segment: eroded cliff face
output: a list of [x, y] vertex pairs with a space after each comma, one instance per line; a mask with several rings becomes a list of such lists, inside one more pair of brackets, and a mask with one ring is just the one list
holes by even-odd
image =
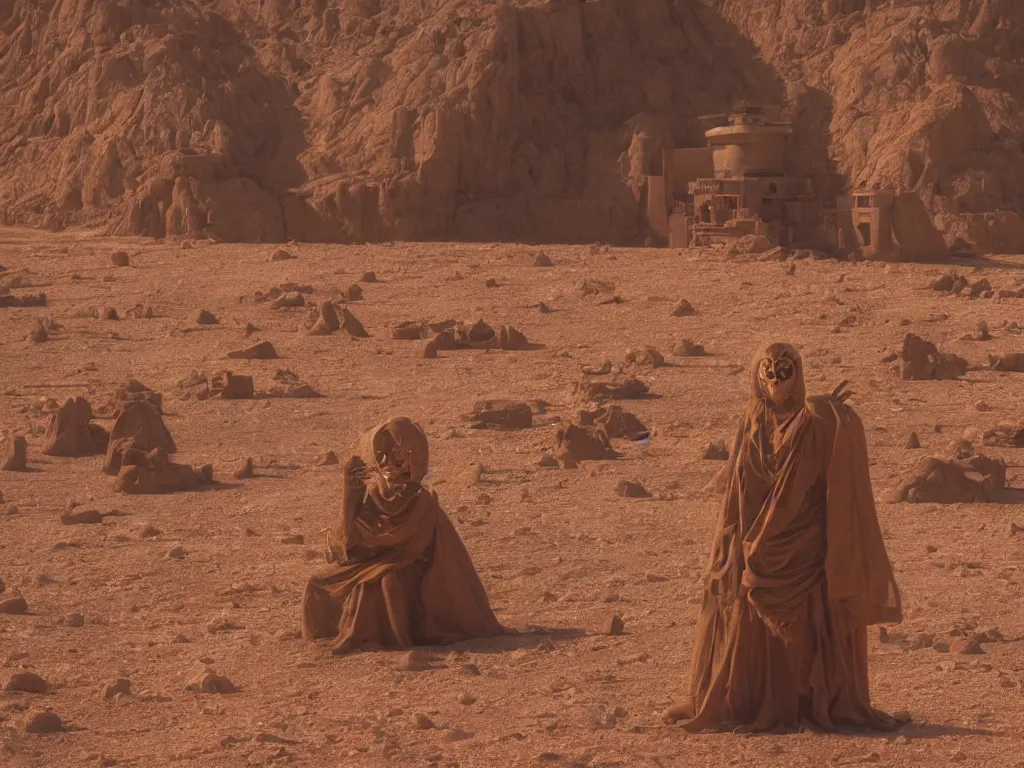
[[726, 111], [737, 102], [789, 103], [797, 134], [791, 159], [794, 171], [809, 174], [827, 197], [851, 182], [916, 189], [945, 231], [989, 250], [1024, 250], [1020, 219], [1024, 126], [1018, 107], [1024, 10], [1011, 0], [890, 3], [876, 9], [859, 0], [614, 0], [495, 4], [475, 0], [238, 0], [0, 0], [0, 220], [49, 227], [99, 223], [118, 233], [162, 236], [210, 234], [230, 241], [453, 239], [634, 243], [644, 238], [640, 177], [664, 144], [701, 141], [699, 114]]
[[828, 143], [838, 177], [855, 185], [894, 187], [919, 193], [949, 243], [960, 237], [984, 251], [1013, 252], [1024, 251], [1024, 225], [1018, 215], [1024, 202], [1024, 112], [1024, 4], [1010, 0], [891, 0], [712, 0], [710, 5], [756, 45], [763, 59], [780, 75], [797, 106], [804, 97], [818, 104], [823, 130], [818, 135]]

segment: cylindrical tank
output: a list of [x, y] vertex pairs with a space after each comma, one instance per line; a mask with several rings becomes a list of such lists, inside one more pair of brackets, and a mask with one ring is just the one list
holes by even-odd
[[788, 136], [792, 133], [792, 127], [786, 124], [752, 124], [735, 124], [714, 128], [704, 133], [712, 150], [715, 176], [721, 178], [744, 176], [783, 176], [783, 160]]

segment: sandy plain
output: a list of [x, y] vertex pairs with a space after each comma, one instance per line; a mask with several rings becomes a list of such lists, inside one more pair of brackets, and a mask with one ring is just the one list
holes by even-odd
[[[0, 682], [27, 668], [51, 683], [49, 694], [0, 693], [0, 763], [6, 766], [323, 765], [348, 766], [623, 766], [1024, 766], [1024, 534], [1010, 534], [1010, 523], [1024, 524], [1020, 505], [879, 505], [879, 515], [906, 604], [901, 634], [930, 633], [944, 640], [965, 628], [998, 627], [1006, 641], [985, 645], [985, 655], [956, 656], [871, 637], [872, 686], [876, 707], [910, 712], [915, 723], [886, 736], [689, 734], [661, 723], [660, 712], [685, 691], [700, 584], [718, 500], [702, 489], [721, 464], [701, 458], [710, 440], [729, 440], [746, 399], [746, 364], [761, 342], [788, 339], [803, 350], [812, 393], [850, 379], [868, 432], [874, 489], [878, 498], [922, 455], [948, 456], [952, 441], [1024, 417], [1024, 375], [973, 370], [960, 382], [903, 382], [895, 366], [879, 362], [911, 331], [981, 364], [989, 353], [1024, 351], [1024, 339], [1002, 325], [1024, 321], [1024, 300], [970, 300], [925, 289], [944, 266], [819, 261], [759, 262], [718, 252], [483, 244], [289, 245], [296, 260], [270, 263], [275, 246], [163, 242], [1, 230], [0, 280], [20, 275], [17, 293], [46, 291], [45, 309], [0, 309], [0, 426], [28, 434], [30, 473], [0, 473], [0, 578], [28, 599], [29, 616], [0, 616]], [[340, 658], [298, 637], [300, 595], [306, 579], [322, 561], [323, 531], [335, 515], [341, 470], [313, 465], [318, 452], [344, 451], [361, 430], [397, 413], [419, 420], [431, 439], [433, 485], [464, 539], [502, 622], [520, 634], [432, 651], [434, 669], [400, 672], [397, 653], [369, 653]], [[220, 486], [202, 492], [149, 497], [115, 495], [100, 458], [54, 459], [40, 455], [41, 400], [83, 394], [96, 404], [129, 376], [161, 392], [181, 462], [214, 464]], [[585, 365], [622, 361], [628, 347], [647, 344], [663, 351], [669, 365], [639, 372], [655, 396], [623, 404], [653, 428], [650, 442], [617, 444], [625, 458], [563, 470], [537, 466], [561, 419], [572, 417], [572, 387]], [[419, 343], [391, 340], [391, 330], [403, 320], [450, 318], [512, 324], [545, 348], [526, 352], [443, 351], [437, 361], [418, 358]], [[304, 334], [305, 310], [274, 310], [252, 294], [288, 280], [313, 285], [313, 298], [331, 298], [368, 270], [379, 276], [350, 307], [371, 333], [369, 339]], [[285, 366], [327, 396], [315, 400], [181, 401], [175, 384], [193, 369], [252, 374], [260, 390]], [[490, 396], [548, 402], [548, 416], [531, 430], [471, 431], [460, 416]], [[959, 268], [1004, 289], [1024, 285], [1024, 259], [1004, 257]], [[66, 527], [58, 519], [69, 500], [124, 514], [97, 525]], [[184, 689], [204, 663], [241, 688], [233, 695], [202, 695]], [[24, 733], [25, 712], [39, 706], [57, 711], [67, 730], [50, 736]], [[108, 321], [77, 317], [88, 306], [128, 309], [140, 302], [153, 306], [155, 318]], [[263, 338], [275, 343], [280, 361], [227, 361], [224, 353]], [[585, 278], [612, 282], [623, 302], [601, 305], [576, 290]], [[64, 328], [42, 345], [24, 340], [40, 315], [55, 318]], [[641, 481], [656, 497], [624, 500], [614, 493], [619, 478]], [[670, 349], [683, 337], [707, 345], [709, 358], [674, 358]], [[1024, 485], [1020, 452], [982, 449], [1007, 459], [1011, 484]], [[984, 318], [996, 337], [985, 343], [960, 340]], [[131, 694], [104, 699], [103, 687], [119, 677], [131, 680]], [[234, 481], [230, 471], [250, 455], [257, 477]], [[191, 320], [199, 308], [214, 312], [221, 324], [199, 328]], [[625, 619], [624, 636], [602, 633], [613, 612]], [[669, 316], [679, 297], [694, 304], [693, 317]], [[131, 267], [112, 267], [112, 250], [129, 251]], [[920, 452], [903, 448], [911, 430], [922, 438]], [[533, 266], [541, 249], [555, 266]], [[245, 339], [247, 321], [262, 331]], [[418, 728], [421, 713], [437, 727]], [[184, 559], [166, 557], [180, 543]]]

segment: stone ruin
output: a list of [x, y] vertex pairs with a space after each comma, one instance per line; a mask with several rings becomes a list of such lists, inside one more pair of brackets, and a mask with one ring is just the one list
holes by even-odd
[[786, 174], [788, 137], [794, 132], [791, 123], [770, 119], [769, 112], [780, 112], [780, 108], [745, 107], [732, 114], [708, 116], [702, 119], [720, 123], [705, 131], [706, 146], [667, 149], [658, 154], [653, 139], [644, 157], [647, 219], [653, 238], [675, 249], [733, 243], [752, 236], [763, 237], [771, 247], [810, 247], [847, 253], [856, 251], [864, 259], [891, 261], [918, 261], [947, 254], [945, 241], [932, 222], [919, 195], [875, 189], [860, 189], [829, 202], [816, 195], [809, 179]]

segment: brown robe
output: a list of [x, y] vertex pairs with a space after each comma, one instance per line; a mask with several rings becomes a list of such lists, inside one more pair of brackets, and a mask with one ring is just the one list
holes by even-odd
[[464, 544], [433, 493], [420, 485], [427, 467], [427, 441], [419, 427], [407, 419], [393, 419], [363, 435], [355, 452], [367, 467], [375, 467], [374, 442], [385, 430], [397, 436], [403, 446], [411, 446], [411, 482], [394, 495], [371, 469], [364, 485], [358, 469], [346, 472], [341, 521], [329, 536], [329, 549], [340, 554], [341, 562], [308, 581], [302, 601], [302, 632], [306, 639], [333, 638], [335, 654], [366, 648], [403, 649], [418, 645], [438, 645], [502, 634], [503, 629], [491, 609], [485, 591]]
[[752, 398], [734, 443], [697, 626], [689, 696], [665, 714], [668, 720], [682, 720], [686, 730], [742, 728], [752, 730], [790, 729], [806, 722], [831, 731], [847, 726], [894, 727], [897, 721], [871, 707], [868, 683], [866, 626], [902, 620], [900, 596], [879, 528], [869, 476], [866, 442], [862, 423], [854, 411], [834, 396], [805, 398], [802, 362], [790, 345], [773, 345], [772, 350], [785, 349], [796, 363], [796, 385], [791, 404], [780, 417], [762, 393], [757, 374], [760, 354], [751, 367]]

